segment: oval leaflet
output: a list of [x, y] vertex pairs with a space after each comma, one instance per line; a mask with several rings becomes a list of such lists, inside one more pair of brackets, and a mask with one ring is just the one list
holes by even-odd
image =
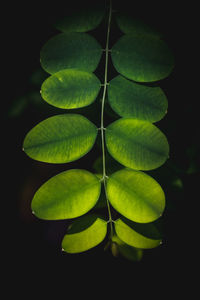
[[155, 122], [161, 120], [165, 115], [167, 110], [168, 104], [166, 97], [164, 93], [160, 87], [152, 87], [139, 84], [130, 81], [123, 77], [119, 75], [113, 79], [109, 82], [108, 91], [108, 100], [113, 110], [117, 113], [122, 117], [128, 117], [137, 119], [142, 120], [146, 120], [150, 122]]
[[162, 214], [164, 210], [165, 206], [165, 195], [160, 185], [150, 176], [142, 172], [129, 169], [124, 169], [114, 173], [109, 177], [107, 185], [107, 194], [109, 201], [114, 208], [120, 213], [127, 218], [133, 221], [140, 223], [146, 223], [151, 222], [159, 218]]
[[168, 157], [169, 150], [169, 146], [166, 138], [164, 134], [154, 125], [149, 122], [130, 118], [122, 118], [108, 125], [105, 135], [107, 148], [109, 152], [118, 162], [127, 167], [137, 170], [149, 170], [157, 168], [163, 164]]
[[53, 163], [65, 163], [70, 162], [76, 160], [80, 158], [90, 151], [94, 144], [96, 139], [97, 133], [97, 129], [95, 125], [86, 118], [81, 115], [75, 114], [61, 114], [49, 118], [41, 122], [29, 131], [24, 140], [23, 146], [24, 150], [28, 156], [36, 160], [44, 162]]
[[96, 98], [100, 89], [100, 82], [98, 78], [92, 73], [87, 72], [74, 69], [66, 69], [58, 72], [54, 74], [45, 80], [43, 84], [42, 83], [41, 94], [42, 98], [50, 104], [57, 107], [65, 109], [71, 109], [80, 108], [88, 105], [95, 101]]
[[116, 69], [119, 73], [132, 80], [139, 82], [150, 82], [157, 81], [163, 79], [168, 76], [171, 72], [173, 68], [174, 64], [174, 60], [171, 51], [163, 40], [156, 38], [152, 36], [142, 36], [128, 35], [128, 34], [121, 37], [115, 44], [112, 49], [111, 55], [113, 63]]
[[32, 209], [35, 215], [39, 218], [47, 220], [52, 220], [69, 219], [78, 217], [84, 214], [94, 207], [97, 202], [99, 198], [101, 189], [101, 185], [99, 180], [96, 176], [89, 172], [85, 170], [72, 169], [72, 170], [65, 171], [53, 177], [43, 184], [38, 190], [35, 194], [32, 203]]
[[62, 249], [68, 253], [78, 253], [86, 251], [96, 246], [102, 242], [106, 235], [107, 231], [107, 222], [101, 218], [98, 217], [94, 215], [86, 215], [74, 221], [67, 233], [64, 237], [62, 243]]
[[91, 36], [85, 33], [69, 32], [71, 33], [62, 33], [55, 36], [50, 39], [43, 47], [40, 54], [41, 60], [41, 64], [44, 70], [49, 73], [53, 74], [61, 70], [69, 68], [74, 68], [85, 71], [92, 72], [95, 70], [100, 60], [102, 52], [100, 44]]

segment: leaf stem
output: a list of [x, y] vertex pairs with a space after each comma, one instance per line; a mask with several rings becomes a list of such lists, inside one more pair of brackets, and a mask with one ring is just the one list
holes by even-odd
[[106, 174], [106, 170], [105, 153], [104, 134], [105, 129], [104, 126], [104, 110], [105, 100], [108, 82], [107, 83], [108, 67], [108, 59], [110, 50], [109, 49], [109, 43], [110, 29], [112, 13], [112, 0], [110, 0], [109, 13], [108, 22], [107, 35], [106, 39], [105, 58], [105, 71], [104, 75], [103, 94], [101, 110], [101, 136], [102, 146], [103, 166], [103, 181], [105, 192], [106, 199], [108, 211], [109, 218], [108, 222], [110, 223], [110, 232], [111, 238], [113, 235], [113, 221], [112, 219], [110, 206], [107, 195], [106, 181], [108, 177]]

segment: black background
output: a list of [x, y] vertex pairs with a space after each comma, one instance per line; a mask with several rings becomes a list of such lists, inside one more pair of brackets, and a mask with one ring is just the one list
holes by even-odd
[[[193, 223], [193, 217], [198, 205], [195, 190], [198, 185], [197, 173], [190, 176], [183, 175], [184, 195], [166, 221], [167, 234], [166, 241], [161, 247], [148, 251], [141, 263], [132, 263], [121, 258], [114, 258], [101, 247], [83, 254], [69, 256], [62, 253], [60, 247], [60, 242], [64, 233], [63, 222], [51, 223], [38, 220], [31, 214], [30, 207], [31, 197], [40, 185], [57, 172], [55, 168], [31, 161], [21, 150], [24, 136], [38, 121], [44, 118], [32, 106], [19, 118], [8, 118], [7, 111], [14, 100], [23, 95], [31, 88], [29, 80], [31, 73], [39, 67], [39, 56], [40, 50], [44, 43], [57, 32], [52, 25], [56, 19], [63, 16], [71, 9], [76, 9], [78, 2], [64, 4], [59, 2], [44, 4], [32, 2], [19, 3], [11, 6], [7, 5], [2, 11], [2, 16], [5, 16], [2, 26], [3, 42], [1, 47], [3, 51], [2, 64], [6, 67], [1, 71], [5, 81], [2, 86], [2, 153], [3, 176], [5, 180], [2, 192], [2, 203], [7, 205], [2, 210], [3, 223], [2, 231], [5, 235], [5, 240], [2, 244], [5, 251], [6, 267], [8, 281], [19, 279], [18, 288], [23, 290], [25, 286], [30, 286], [30, 291], [34, 290], [35, 282], [43, 284], [48, 276], [54, 283], [65, 281], [64, 286], [68, 287], [78, 278], [86, 282], [85, 291], [91, 290], [90, 281], [96, 282], [99, 291], [104, 291], [108, 284], [108, 278], [114, 278], [118, 281], [125, 279], [130, 289], [133, 282], [149, 281], [153, 277], [158, 280], [172, 288], [179, 285], [176, 277], [189, 278], [188, 267], [195, 267], [198, 261], [195, 227]], [[168, 138], [172, 149], [173, 158], [182, 168], [187, 168], [188, 160], [186, 153], [186, 148], [191, 145], [197, 146], [199, 116], [198, 107], [198, 81], [199, 73], [197, 49], [199, 25], [195, 6], [163, 2], [158, 5], [151, 5], [144, 2], [134, 3], [130, 1], [113, 1], [113, 6], [119, 9], [131, 10], [134, 15], [148, 21], [160, 29], [175, 55], [175, 69], [168, 79], [164, 80], [162, 84], [169, 101], [169, 115], [166, 121], [173, 125]], [[161, 278], [169, 273], [169, 277], [162, 282]], [[87, 158], [80, 163], [88, 165]], [[60, 170], [66, 169], [61, 165]], [[49, 280], [49, 289], [51, 285]]]

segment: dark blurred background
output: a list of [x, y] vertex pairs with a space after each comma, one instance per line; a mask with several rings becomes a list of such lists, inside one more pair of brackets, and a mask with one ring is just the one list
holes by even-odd
[[[199, 124], [198, 97], [194, 88], [199, 86], [195, 81], [198, 75], [194, 70], [198, 60], [195, 51], [197, 40], [198, 23], [195, 7], [183, 5], [179, 6], [168, 2], [161, 2], [159, 6], [143, 2], [121, 1], [113, 1], [114, 9], [131, 11], [134, 17], [138, 17], [158, 28], [163, 34], [169, 46], [173, 50], [175, 57], [175, 69], [171, 75], [160, 83], [168, 98], [169, 107], [167, 116], [157, 124], [166, 135], [169, 141], [171, 152], [165, 175], [163, 180], [168, 198], [168, 205], [164, 218], [164, 244], [156, 249], [146, 251], [142, 261], [137, 264], [121, 258], [114, 258], [109, 251], [105, 252], [101, 246], [80, 255], [67, 255], [62, 253], [60, 245], [69, 221], [51, 222], [36, 219], [31, 213], [30, 204], [35, 191], [49, 178], [67, 168], [92, 168], [92, 163], [96, 157], [95, 147], [89, 155], [76, 162], [65, 165], [52, 165], [33, 161], [22, 152], [22, 145], [25, 134], [40, 121], [60, 111], [52, 109], [48, 104], [40, 104], [40, 84], [48, 75], [40, 71], [40, 49], [47, 40], [58, 32], [53, 26], [56, 20], [66, 15], [69, 11], [77, 8], [78, 2], [72, 1], [66, 5], [48, 1], [48, 5], [34, 2], [23, 2], [6, 6], [2, 13], [5, 17], [2, 28], [6, 40], [2, 44], [2, 62], [6, 64], [2, 75], [5, 81], [2, 86], [3, 93], [2, 100], [2, 117], [3, 121], [2, 132], [2, 152], [3, 176], [6, 180], [3, 185], [2, 202], [6, 204], [6, 209], [2, 211], [4, 222], [2, 228], [7, 240], [3, 243], [11, 273], [23, 268], [23, 275], [30, 274], [37, 269], [37, 276], [43, 276], [55, 269], [59, 277], [64, 271], [68, 281], [76, 274], [83, 275], [86, 269], [93, 274], [98, 271], [106, 273], [112, 269], [114, 273], [120, 270], [146, 276], [150, 276], [152, 270], [173, 270], [174, 279], [181, 269], [184, 272], [186, 266], [193, 265], [198, 258], [195, 254], [195, 243], [191, 243], [193, 231], [193, 214], [197, 207], [197, 197], [194, 190], [198, 186], [199, 150]], [[106, 36], [103, 23], [101, 29], [97, 30], [99, 42], [104, 44]], [[115, 25], [110, 37], [114, 41], [118, 34]], [[92, 1], [84, 1], [84, 5], [88, 4]], [[174, 183], [167, 180], [174, 178]], [[98, 119], [100, 116], [92, 116]]]

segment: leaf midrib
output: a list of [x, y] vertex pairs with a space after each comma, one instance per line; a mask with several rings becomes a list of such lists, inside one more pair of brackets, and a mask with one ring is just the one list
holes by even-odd
[[[152, 205], [151, 201], [148, 200], [146, 196], [144, 197], [143, 197], [139, 194], [131, 189], [128, 185], [123, 183], [115, 178], [112, 178], [112, 180], [114, 180], [122, 189], [123, 190], [127, 193], [129, 194], [130, 191], [131, 196], [132, 198], [132, 195], [137, 197], [137, 202], [140, 202], [140, 200], [152, 208], [152, 210], [157, 212], [157, 210], [159, 214], [159, 212], [156, 207], [157, 206]], [[128, 189], [128, 193], [127, 191]]]
[[[134, 99], [130, 101], [131, 104], [136, 103], [139, 105], [141, 104], [149, 108], [158, 111], [159, 113], [162, 109], [161, 104], [160, 106], [155, 104], [156, 103], [149, 103], [149, 101], [147, 101], [142, 98], [139, 99], [141, 100], [136, 100], [135, 102], [135, 100], [138, 97], [132, 98], [130, 99]], [[113, 86], [115, 85], [111, 86], [115, 88], [113, 89], [117, 89], [115, 90], [118, 91], [121, 89], [117, 86]], [[121, 103], [125, 102], [122, 100], [120, 101], [119, 100], [119, 104], [121, 102]], [[115, 104], [118, 102], [114, 102]], [[113, 98], [115, 98], [114, 96]]]
[[32, 149], [41, 147], [45, 147], [47, 145], [56, 144], [60, 144], [66, 142], [68, 140], [74, 140], [72, 139], [82, 136], [80, 137], [84, 137], [86, 135], [90, 134], [91, 138], [92, 136], [91, 131], [86, 131], [88, 132], [78, 134], [65, 137], [58, 139], [57, 139], [50, 141], [43, 142], [35, 144], [31, 146], [25, 146], [24, 149]]
[[99, 185], [99, 182], [97, 181], [92, 183], [86, 184], [82, 186], [77, 189], [77, 187], [73, 189], [72, 189], [67, 193], [68, 197], [64, 199], [65, 202], [69, 196], [70, 199], [71, 197], [70, 193], [71, 194], [81, 194], [86, 190], [87, 190], [96, 185]]
[[165, 156], [165, 153], [163, 152], [158, 151], [155, 149], [153, 149], [153, 148], [146, 145], [138, 142], [130, 138], [126, 133], [126, 132], [121, 133], [120, 131], [116, 132], [116, 130], [111, 129], [107, 129], [110, 130], [115, 136], [119, 136], [121, 140], [126, 140], [130, 143], [134, 145], [139, 145], [139, 146], [144, 148], [159, 155], [160, 156]]

